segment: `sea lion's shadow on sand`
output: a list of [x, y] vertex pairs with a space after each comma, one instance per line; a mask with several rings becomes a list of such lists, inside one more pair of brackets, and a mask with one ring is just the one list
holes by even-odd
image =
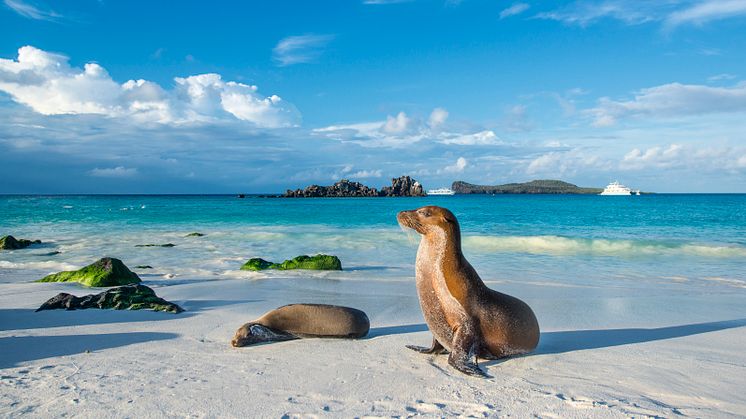
[[[541, 334], [539, 345], [535, 351], [525, 356], [559, 354], [585, 350], [597, 349], [671, 339], [718, 331], [746, 326], [746, 318], [723, 321], [691, 324], [656, 328], [597, 329], [593, 330], [578, 330], [543, 332]], [[366, 339], [388, 335], [428, 331], [427, 324], [411, 324], [407, 325], [371, 328]], [[487, 365], [499, 364], [505, 360], [483, 362]]]

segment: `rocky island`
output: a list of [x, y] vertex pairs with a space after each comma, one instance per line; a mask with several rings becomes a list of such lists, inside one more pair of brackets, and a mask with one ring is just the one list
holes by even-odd
[[603, 188], [582, 187], [566, 182], [558, 180], [533, 180], [533, 181], [521, 183], [513, 183], [498, 185], [477, 185], [459, 181], [453, 182], [451, 189], [458, 194], [598, 194], [602, 192]]
[[375, 188], [369, 187], [358, 182], [352, 182], [346, 179], [343, 179], [330, 186], [311, 185], [303, 189], [289, 190], [280, 197], [291, 198], [320, 197], [398, 197], [427, 196], [422, 186], [419, 182], [409, 176], [402, 176], [397, 178], [393, 178], [391, 186], [384, 186], [380, 191]]

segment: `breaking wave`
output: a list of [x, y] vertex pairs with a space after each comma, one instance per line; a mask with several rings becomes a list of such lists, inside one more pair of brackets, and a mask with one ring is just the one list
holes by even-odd
[[573, 238], [547, 235], [549, 236], [470, 236], [463, 239], [464, 247], [468, 250], [478, 252], [512, 252], [536, 254], [561, 255], [589, 255], [631, 257], [639, 256], [686, 255], [717, 258], [746, 258], [746, 247], [734, 245], [733, 246], [689, 243], [674, 243], [657, 241], [596, 239]]

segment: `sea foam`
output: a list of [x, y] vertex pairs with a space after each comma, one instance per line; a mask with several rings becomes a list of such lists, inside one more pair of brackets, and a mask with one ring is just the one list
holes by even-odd
[[746, 247], [740, 246], [730, 246], [687, 243], [676, 243], [646, 240], [602, 239], [594, 239], [574, 238], [550, 235], [544, 236], [468, 236], [463, 239], [464, 246], [467, 250], [486, 253], [497, 252], [508, 252], [555, 255], [585, 255], [631, 257], [642, 256], [688, 255], [704, 257], [721, 258], [746, 258]]

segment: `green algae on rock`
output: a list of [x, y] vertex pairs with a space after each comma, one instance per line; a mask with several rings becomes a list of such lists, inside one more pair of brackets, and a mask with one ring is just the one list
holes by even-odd
[[106, 257], [77, 271], [65, 271], [49, 275], [35, 282], [78, 282], [85, 286], [94, 287], [101, 287], [118, 286], [139, 283], [141, 281], [138, 275], [128, 269], [121, 260], [114, 258]]
[[188, 234], [184, 237], [201, 237], [205, 236], [205, 234], [197, 232], [193, 232], [193, 233]]
[[260, 258], [253, 258], [246, 262], [241, 268], [241, 270], [247, 270], [258, 271], [267, 269], [288, 270], [296, 269], [313, 270], [342, 270], [341, 262], [337, 256], [321, 254], [313, 256], [301, 255], [289, 260], [286, 260], [281, 263], [273, 263]]
[[252, 258], [247, 261], [241, 268], [241, 270], [247, 270], [258, 271], [273, 268], [276, 264], [273, 263], [260, 258]]
[[7, 250], [16, 250], [25, 248], [33, 244], [39, 244], [43, 243], [39, 240], [17, 239], [11, 235], [7, 235], [0, 238], [0, 249]]
[[184, 311], [181, 307], [157, 296], [151, 288], [139, 284], [113, 288], [98, 294], [92, 294], [80, 297], [65, 293], [61, 293], [45, 302], [37, 311], [57, 309], [64, 309], [69, 310], [93, 308], [123, 310], [139, 310], [143, 309], [176, 313]]

